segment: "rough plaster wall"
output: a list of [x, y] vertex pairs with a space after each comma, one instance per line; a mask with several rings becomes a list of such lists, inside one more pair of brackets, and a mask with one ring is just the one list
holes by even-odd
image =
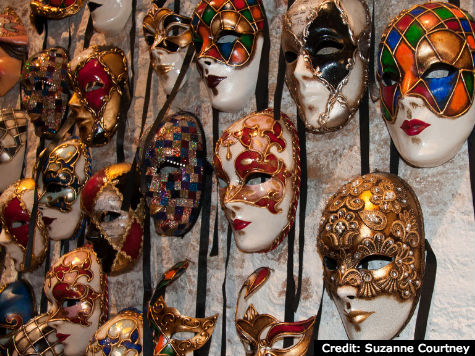
[[[430, 242], [438, 258], [438, 270], [426, 337], [430, 339], [475, 339], [475, 228], [468, 167], [467, 145], [453, 159], [441, 167], [424, 169], [412, 168], [401, 161], [399, 173], [416, 191], [424, 213], [426, 237]], [[322, 291], [322, 268], [316, 249], [315, 238], [322, 211], [327, 199], [342, 185], [360, 172], [360, 159], [358, 114], [348, 125], [338, 132], [319, 136], [307, 133], [308, 171], [308, 200], [306, 213], [303, 282], [302, 295], [294, 320], [302, 320], [317, 313]], [[287, 253], [287, 241], [269, 254], [243, 254], [238, 251], [233, 240], [226, 280], [226, 316], [227, 355], [240, 355], [244, 353], [234, 328], [234, 307], [241, 284], [248, 275], [260, 266], [270, 266], [281, 282], [268, 290], [266, 307], [258, 310], [284, 319]], [[200, 217], [193, 230], [182, 239], [156, 236], [152, 230], [152, 276], [154, 286], [164, 271], [178, 261], [188, 258], [192, 263], [186, 274], [168, 289], [166, 299], [168, 305], [178, 307], [183, 314], [195, 315], [200, 222]], [[218, 210], [219, 246], [218, 256], [208, 258], [208, 270], [206, 314], [220, 314], [212, 340], [210, 355], [220, 355], [221, 340], [224, 269], [226, 257], [226, 239], [227, 223], [220, 209], [216, 209], [216, 187], [214, 183], [212, 198], [210, 244], [211, 248], [215, 215]], [[126, 160], [130, 161], [138, 141], [149, 59], [147, 48], [142, 37], [141, 24], [149, 6], [149, 0], [138, 0], [136, 17], [135, 74], [135, 92], [129, 114], [126, 136]], [[191, 67], [192, 74], [184, 89], [180, 91], [173, 105], [173, 111], [181, 109], [193, 112], [202, 120], [207, 140], [208, 160], [212, 158], [212, 113], [205, 87], [199, 83], [196, 68]], [[129, 306], [142, 307], [142, 273], [141, 260], [129, 274], [109, 278], [111, 313]], [[72, 35], [71, 54], [76, 55], [82, 50], [85, 30], [89, 13], [85, 7], [76, 16], [60, 21], [49, 21], [48, 46], [68, 46], [69, 28]], [[370, 103], [370, 129], [371, 135], [370, 158], [371, 170], [389, 171], [389, 136], [381, 118], [378, 104]], [[276, 79], [279, 42], [283, 14], [287, 6], [285, 0], [264, 0], [271, 30], [270, 81], [271, 106]], [[335, 307], [325, 294], [320, 332], [322, 339], [345, 339], [346, 335]], [[378, 40], [388, 20], [416, 1], [376, 0], [376, 39]], [[124, 49], [130, 61], [129, 35], [131, 23], [130, 18], [126, 28], [119, 36], [109, 37], [95, 33], [90, 44], [113, 44]], [[94, 171], [115, 162], [115, 141], [104, 147], [93, 149]], [[147, 126], [155, 118], [166, 97], [153, 76]], [[220, 114], [220, 133], [241, 116], [256, 109], [252, 101], [243, 111], [233, 114]], [[26, 23], [29, 17], [28, 1], [13, 3], [9, 0], [0, 0], [0, 7], [12, 5]], [[24, 276], [34, 285], [39, 300], [45, 266]], [[19, 107], [18, 85], [0, 100], [0, 107]], [[41, 49], [43, 38], [28, 24], [30, 40], [30, 55]], [[296, 109], [285, 87], [281, 109], [296, 121]], [[34, 163], [36, 141], [30, 127], [27, 175]], [[11, 281], [17, 276], [8, 257], [1, 283]], [[411, 339], [414, 332], [415, 316], [400, 335], [399, 339]], [[182, 1], [181, 12], [190, 16], [197, 1]], [[298, 241], [296, 241], [294, 260], [295, 280], [298, 272]], [[475, 8], [472, 0], [461, 0], [462, 7], [471, 11]], [[52, 261], [59, 255], [59, 243], [52, 243]], [[300, 229], [296, 225], [296, 237]]]

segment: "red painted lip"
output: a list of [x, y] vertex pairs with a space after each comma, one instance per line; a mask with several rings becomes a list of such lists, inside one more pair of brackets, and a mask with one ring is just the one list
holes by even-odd
[[68, 334], [56, 333], [56, 335], [58, 339], [59, 342], [62, 342], [70, 336], [70, 334]]
[[53, 221], [57, 220], [55, 219], [57, 218], [51, 218], [43, 216], [42, 218], [45, 225], [48, 226], [53, 223]]
[[430, 125], [430, 124], [426, 123], [423, 121], [416, 119], [412, 119], [414, 120], [405, 120], [401, 126], [401, 129], [409, 136], [415, 136], [417, 135]]
[[222, 77], [211, 75], [210, 75], [206, 77], [207, 81], [207, 84], [209, 88], [214, 88], [223, 80], [227, 78], [228, 77]]
[[248, 225], [252, 223], [250, 222], [237, 219], [236, 219], [232, 221], [233, 227], [233, 228], [238, 231], [243, 229], [248, 226]]

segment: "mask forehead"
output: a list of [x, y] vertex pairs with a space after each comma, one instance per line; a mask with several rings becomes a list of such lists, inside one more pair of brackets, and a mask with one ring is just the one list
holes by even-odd
[[[475, 24], [472, 16], [455, 6], [447, 3], [427, 3], [420, 5], [416, 5], [397, 16], [384, 31], [379, 48], [378, 59], [378, 79], [380, 83], [381, 91], [383, 117], [390, 122], [394, 122], [397, 114], [399, 98], [404, 95], [422, 98], [430, 110], [439, 116], [445, 118], [457, 118], [467, 112], [473, 101], [474, 63], [475, 42], [474, 33]], [[447, 65], [453, 67], [445, 77], [433, 77], [429, 75], [431, 69], [435, 65]]]
[[71, 16], [79, 12], [85, 3], [85, 0], [30, 0], [30, 5], [33, 13], [39, 15], [49, 18], [56, 19], [60, 19]]
[[27, 132], [27, 120], [26, 115], [22, 111], [11, 109], [2, 109], [0, 112], [0, 164], [11, 161], [24, 145], [25, 145]]

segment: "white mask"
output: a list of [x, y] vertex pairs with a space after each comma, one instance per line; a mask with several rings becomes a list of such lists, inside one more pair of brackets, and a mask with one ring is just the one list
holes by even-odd
[[95, 0], [87, 2], [92, 16], [94, 29], [99, 32], [103, 32], [109, 34], [119, 34], [124, 28], [131, 13], [132, 5], [132, 0]]

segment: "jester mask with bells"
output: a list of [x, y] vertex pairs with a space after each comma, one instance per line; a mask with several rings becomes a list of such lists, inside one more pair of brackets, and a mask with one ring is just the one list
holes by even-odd
[[96, 0], [92, 1], [88, 0], [88, 6], [92, 17], [94, 29], [99, 32], [113, 35], [118, 34], [123, 30], [131, 13], [132, 7], [132, 0]]
[[96, 331], [86, 350], [86, 356], [142, 356], [143, 332], [143, 318], [142, 313], [134, 309], [127, 309], [120, 311], [117, 315], [110, 319]]
[[[238, 335], [245, 349], [246, 356], [305, 356], [312, 336], [316, 315], [306, 320], [295, 322], [281, 322], [273, 316], [268, 314], [260, 314], [253, 303], [258, 303], [262, 298], [262, 292], [259, 297], [256, 294], [258, 290], [262, 288], [271, 277], [272, 270], [267, 267], [261, 267], [252, 273], [247, 279], [241, 288], [239, 293], [235, 310], [235, 324]], [[293, 344], [285, 348], [278, 346], [279, 341], [283, 341], [283, 338], [293, 338]]]
[[49, 154], [40, 172], [40, 185], [42, 192], [39, 201], [39, 208], [42, 214], [44, 222], [47, 228], [49, 238], [53, 240], [62, 240], [77, 237], [85, 227], [85, 217], [81, 210], [79, 196], [86, 182], [91, 176], [91, 156], [87, 147], [81, 140], [74, 138], [62, 143], [55, 147]]
[[46, 18], [55, 19], [60, 19], [68, 17], [73, 15], [79, 12], [87, 0], [30, 0], [30, 4], [31, 8], [33, 14], [42, 16]]
[[161, 235], [170, 236], [181, 236], [191, 229], [199, 215], [205, 158], [204, 135], [197, 117], [187, 112], [180, 112], [170, 116], [161, 124], [145, 154], [146, 178], [147, 191], [145, 195], [151, 216], [154, 221], [156, 232]]
[[127, 60], [123, 51], [116, 47], [101, 47], [93, 46], [84, 51], [71, 61], [68, 66], [70, 79], [73, 87], [74, 93], [69, 102], [71, 113], [75, 117], [81, 139], [90, 146], [98, 146], [107, 144], [116, 131], [119, 120], [126, 120], [127, 111], [130, 104], [130, 94], [128, 78]]
[[64, 346], [64, 356], [71, 356], [84, 355], [87, 346], [95, 331], [108, 319], [108, 291], [106, 275], [102, 271], [101, 264], [95, 252], [89, 247], [82, 247], [74, 250], [62, 256], [50, 269], [46, 275], [44, 285], [44, 292], [51, 306], [47, 323], [50, 327], [55, 328], [57, 332], [56, 336]]
[[16, 330], [26, 323], [36, 314], [36, 302], [32, 287], [27, 281], [20, 279], [7, 285], [0, 287], [0, 354], [3, 356], [7, 356], [6, 347]]
[[228, 220], [231, 224], [237, 247], [244, 252], [266, 252], [278, 246], [287, 235], [294, 222], [300, 187], [300, 151], [298, 138], [294, 126], [286, 115], [282, 114], [279, 121], [274, 121], [272, 109], [250, 114], [238, 120], [225, 131], [216, 144], [213, 164], [219, 183], [219, 194], [222, 207]]
[[[150, 57], [153, 67], [166, 94], [170, 94], [177, 79], [180, 73], [181, 67], [188, 48], [192, 41], [191, 25], [191, 18], [177, 14], [166, 8], [160, 8], [154, 3], [143, 21], [143, 31], [146, 43], [149, 47]], [[183, 86], [188, 76], [187, 72], [180, 86]]]
[[13, 88], [20, 78], [22, 61], [26, 59], [28, 54], [28, 39], [26, 30], [22, 22], [14, 10], [8, 7], [0, 14], [0, 97], [5, 95], [9, 90]]
[[397, 176], [386, 173], [374, 173], [358, 177], [341, 187], [329, 200], [324, 210], [317, 239], [317, 247], [324, 265], [324, 280], [330, 294], [338, 309], [349, 339], [391, 339], [401, 331], [409, 320], [418, 301], [424, 270], [424, 230], [422, 213], [416, 195], [409, 185]]
[[379, 49], [377, 75], [380, 86], [382, 114], [391, 137], [401, 156], [412, 165], [419, 167], [432, 167], [445, 163], [456, 154], [471, 132], [475, 122], [474, 91], [475, 22], [472, 16], [455, 6], [448, 3], [425, 3], [403, 11], [393, 19], [383, 33]]
[[0, 192], [4, 191], [6, 187], [18, 180], [21, 176], [26, 147], [28, 116], [22, 111], [16, 110], [9, 108], [11, 109], [0, 109], [0, 176], [2, 177], [0, 183]]
[[203, 0], [198, 3], [193, 14], [192, 23], [193, 40], [197, 53], [196, 57], [198, 69], [206, 85], [213, 108], [226, 112], [235, 112], [245, 107], [254, 94], [256, 86], [264, 37], [265, 15], [261, 0]]
[[22, 87], [23, 91], [22, 104], [27, 111], [35, 127], [35, 132], [37, 136], [44, 136], [51, 140], [61, 126], [66, 112], [69, 96], [67, 66], [69, 59], [65, 49], [57, 47], [44, 50], [30, 57], [24, 64], [22, 72]]
[[121, 163], [109, 166], [96, 173], [88, 180], [81, 194], [81, 206], [84, 212], [89, 216], [90, 222], [86, 238], [94, 244], [94, 248], [102, 262], [105, 273], [118, 274], [130, 270], [136, 263], [142, 251], [144, 214], [144, 203], [143, 199], [137, 190], [133, 192], [133, 197], [128, 211], [122, 210], [123, 197], [126, 191], [128, 174], [132, 165], [125, 163]]
[[[184, 356], [204, 346], [211, 336], [214, 330], [218, 316], [214, 315], [206, 318], [197, 318], [181, 315], [177, 308], [168, 307], [165, 302], [164, 298], [166, 287], [177, 279], [185, 272], [189, 265], [189, 261], [183, 261], [176, 264], [171, 268], [165, 272], [161, 280], [158, 284], [150, 301], [147, 313], [148, 319], [152, 327], [154, 344], [154, 355]], [[174, 338], [175, 335], [181, 333], [192, 333], [195, 335], [190, 339]]]
[[366, 87], [368, 67], [368, 51], [371, 26], [371, 18], [364, 0], [297, 0], [285, 14], [282, 36], [282, 46], [286, 61], [286, 83], [309, 132], [322, 133], [338, 130], [346, 124], [356, 111]]
[[2, 230], [0, 234], [0, 245], [4, 247], [7, 253], [13, 261], [16, 270], [22, 272], [34, 270], [42, 263], [45, 257], [48, 246], [48, 240], [46, 228], [41, 218], [41, 214], [37, 214], [35, 227], [33, 235], [33, 245], [30, 268], [25, 268], [26, 250], [28, 242], [28, 234], [31, 212], [33, 207], [35, 182], [30, 178], [26, 178], [18, 181], [11, 185], [4, 191], [0, 197], [0, 220], [2, 224]]

